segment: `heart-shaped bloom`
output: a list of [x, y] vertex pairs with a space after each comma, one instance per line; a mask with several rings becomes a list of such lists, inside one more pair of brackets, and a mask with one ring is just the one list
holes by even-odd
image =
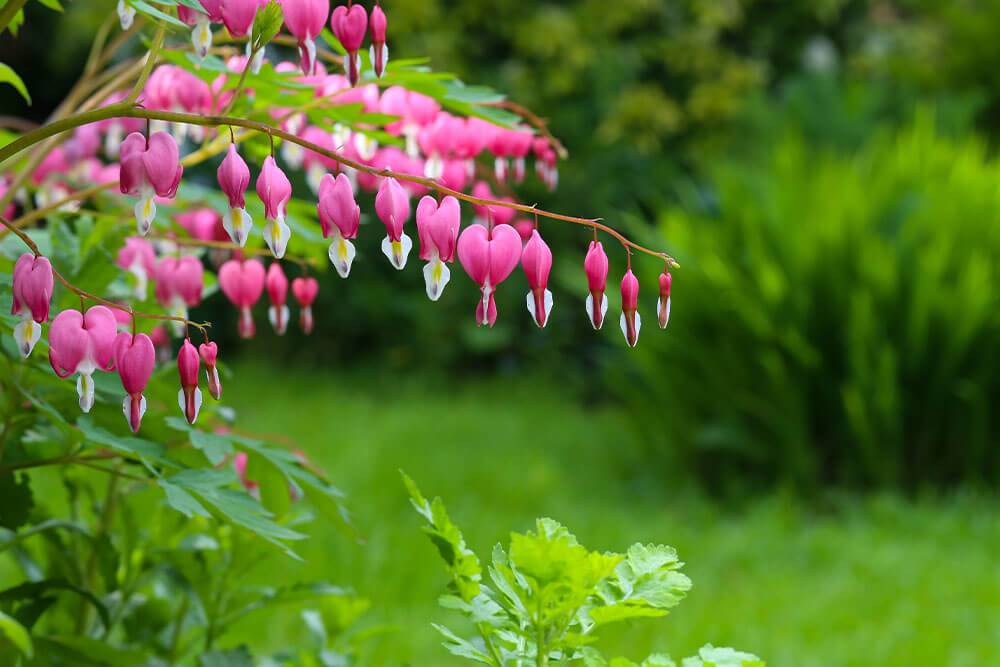
[[265, 280], [265, 269], [259, 261], [252, 259], [242, 261], [234, 259], [228, 261], [218, 270], [218, 281], [221, 289], [227, 298], [240, 309], [240, 317], [238, 328], [239, 334], [244, 338], [252, 338], [255, 332], [255, 327], [252, 316], [251, 308], [257, 301], [263, 292]]
[[329, 0], [281, 0], [282, 10], [285, 25], [293, 36], [297, 39], [300, 56], [300, 65], [303, 73], [307, 75], [313, 74], [316, 61], [316, 49], [314, 38], [321, 33], [330, 14]]
[[360, 219], [360, 209], [355, 200], [350, 180], [345, 174], [341, 173], [335, 178], [329, 174], [324, 175], [320, 183], [317, 210], [324, 238], [332, 238], [328, 253], [331, 262], [343, 279], [348, 277], [356, 252], [353, 244], [349, 240], [357, 237]]
[[591, 241], [584, 263], [584, 267], [588, 282], [589, 293], [586, 302], [586, 308], [589, 319], [595, 330], [601, 329], [608, 307], [608, 299], [606, 293], [606, 281], [609, 269], [608, 259], [600, 241]]
[[277, 165], [273, 157], [269, 156], [264, 161], [261, 172], [256, 183], [256, 190], [265, 208], [265, 218], [267, 222], [264, 229], [264, 238], [273, 256], [279, 259], [284, 256], [291, 233], [289, 228], [285, 221], [287, 203], [291, 199], [292, 187], [287, 177]]
[[77, 387], [80, 408], [88, 413], [94, 402], [94, 385], [92, 374], [97, 370], [110, 371], [113, 355], [113, 345], [117, 331], [117, 321], [109, 308], [99, 305], [90, 308], [84, 313], [74, 310], [66, 310], [59, 313], [53, 321], [49, 333], [50, 348], [49, 353], [50, 365], [61, 379], [78, 372]]
[[[197, 306], [200, 302], [203, 285], [203, 266], [200, 260], [191, 254], [180, 257], [164, 256], [157, 261], [155, 272], [155, 292], [158, 302], [175, 317], [186, 319], [189, 307]], [[184, 330], [184, 323], [174, 319], [171, 323], [175, 336], [181, 335]]]
[[249, 234], [252, 229], [252, 219], [246, 211], [244, 196], [250, 181], [250, 172], [246, 163], [237, 151], [235, 144], [231, 144], [227, 150], [227, 154], [217, 170], [217, 179], [220, 187], [229, 200], [230, 207], [223, 217], [223, 226], [234, 244], [244, 247]]
[[546, 288], [552, 263], [552, 252], [539, 234], [538, 230], [534, 229], [522, 252], [521, 262], [529, 283], [530, 290], [527, 296], [527, 309], [538, 326], [542, 329], [546, 325], [553, 303], [552, 292]]
[[630, 267], [624, 276], [621, 284], [622, 302], [622, 313], [620, 319], [620, 326], [627, 342], [630, 347], [636, 346], [641, 325], [641, 318], [637, 310], [639, 287], [638, 281]]
[[669, 272], [665, 271], [658, 277], [659, 285], [659, 293], [657, 306], [658, 320], [661, 329], [665, 329], [668, 323], [670, 314], [670, 292], [672, 277]]
[[416, 222], [421, 246], [419, 258], [427, 262], [423, 270], [428, 297], [433, 301], [437, 301], [450, 278], [450, 271], [446, 263], [454, 262], [460, 225], [460, 204], [454, 196], [445, 196], [439, 205], [432, 196], [425, 196], [419, 201], [416, 211]]
[[230, 34], [234, 37], [241, 38], [246, 36], [253, 24], [258, 8], [266, 3], [262, 0], [222, 0], [221, 5], [222, 20]]
[[493, 326], [497, 316], [494, 293], [499, 283], [506, 279], [518, 264], [521, 254], [521, 241], [518, 232], [508, 225], [497, 225], [491, 232], [485, 227], [478, 225], [470, 225], [460, 235], [457, 246], [458, 257], [463, 267], [471, 278], [480, 286], [481, 298], [476, 311], [476, 324]]
[[142, 394], [152, 374], [155, 362], [155, 349], [150, 337], [142, 333], [133, 336], [130, 332], [119, 332], [113, 343], [113, 357], [115, 366], [127, 394], [123, 401], [123, 413], [133, 433], [138, 433], [142, 418], [146, 410], [146, 399]]
[[205, 363], [209, 390], [210, 394], [218, 401], [221, 397], [221, 382], [217, 368], [217, 359], [218, 349], [215, 341], [201, 344], [198, 349], [201, 359]]
[[155, 132], [148, 139], [139, 132], [133, 132], [126, 137], [121, 146], [120, 153], [120, 189], [123, 194], [138, 195], [139, 201], [134, 208], [139, 234], [144, 236], [148, 231], [156, 211], [154, 196], [171, 198], [175, 195], [184, 169], [179, 163], [179, 152], [175, 139], [167, 132]]
[[181, 388], [178, 393], [178, 403], [189, 424], [194, 424], [202, 404], [202, 393], [198, 386], [198, 376], [200, 368], [200, 358], [198, 352], [189, 339], [186, 338], [178, 352], [177, 363], [180, 379]]
[[359, 4], [355, 4], [349, 7], [345, 6], [337, 6], [332, 13], [330, 23], [332, 31], [347, 53], [344, 59], [345, 72], [352, 86], [357, 85], [360, 78], [360, 57], [358, 53], [364, 39], [368, 24], [368, 17], [365, 8]]
[[387, 23], [386, 16], [377, 2], [376, 5], [372, 10], [370, 18], [371, 38], [372, 44], [369, 51], [370, 61], [376, 76], [381, 78], [388, 60], [388, 50], [386, 44]]
[[268, 293], [271, 304], [268, 310], [269, 321], [278, 335], [283, 335], [287, 328], [289, 313], [287, 302], [287, 295], [289, 284], [284, 272], [278, 262], [272, 262], [267, 271], [265, 282], [265, 287]]
[[410, 213], [409, 197], [404, 189], [395, 178], [385, 177], [382, 182], [377, 193], [375, 201], [376, 212], [385, 225], [388, 234], [382, 242], [382, 251], [396, 269], [400, 270], [404, 267], [409, 253], [412, 248], [412, 240], [403, 232], [403, 227]]
[[153, 245], [146, 239], [139, 237], [126, 237], [124, 246], [119, 250], [116, 259], [116, 264], [130, 273], [134, 278], [134, 296], [141, 301], [146, 300], [148, 280], [155, 270], [156, 259]]
[[179, 213], [174, 216], [175, 222], [189, 233], [193, 239], [204, 241], [224, 240], [228, 237], [224, 233], [221, 216], [214, 209], [203, 207]]
[[319, 285], [317, 280], [311, 277], [301, 278], [293, 279], [291, 287], [293, 295], [300, 307], [300, 326], [303, 332], [308, 335], [312, 332], [314, 325], [314, 321], [312, 311], [312, 305], [318, 294]]
[[42, 256], [36, 256], [31, 253], [24, 253], [16, 261], [12, 277], [12, 286], [13, 298], [11, 315], [22, 315], [22, 321], [15, 325], [14, 336], [19, 351], [24, 358], [28, 357], [41, 336], [41, 328], [40, 323], [48, 321], [51, 298], [54, 286], [52, 267], [48, 259]]

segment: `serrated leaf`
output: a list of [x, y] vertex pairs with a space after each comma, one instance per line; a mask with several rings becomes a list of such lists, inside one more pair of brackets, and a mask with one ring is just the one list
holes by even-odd
[[137, 667], [146, 663], [148, 656], [142, 651], [131, 649], [120, 649], [106, 642], [83, 636], [49, 636], [36, 639], [37, 649], [39, 654], [53, 657], [53, 664], [69, 664], [82, 666], [123, 667]]
[[8, 83], [14, 87], [22, 96], [29, 106], [31, 104], [31, 98], [24, 83], [18, 74], [10, 67], [4, 63], [0, 63], [0, 83]]
[[443, 646], [454, 655], [467, 658], [489, 665], [493, 665], [492, 661], [488, 655], [469, 641], [460, 637], [444, 626], [432, 623], [432, 626], [445, 637], [446, 641], [442, 642]]
[[253, 658], [246, 646], [241, 646], [228, 650], [217, 650], [206, 653], [199, 656], [199, 665], [202, 667], [253, 667]]
[[12, 601], [29, 600], [41, 597], [47, 592], [63, 590], [74, 593], [89, 602], [95, 607], [106, 628], [110, 623], [110, 617], [106, 606], [90, 591], [75, 585], [62, 578], [51, 578], [35, 582], [28, 582], [12, 587], [0, 592], [0, 601]]
[[160, 480], [159, 484], [166, 494], [166, 500], [169, 506], [189, 517], [196, 515], [211, 519], [211, 514], [199, 503], [197, 499], [185, 490], [164, 480]]
[[181, 464], [165, 457], [166, 449], [164, 445], [140, 438], [131, 436], [118, 436], [95, 424], [91, 415], [83, 415], [77, 421], [76, 425], [86, 440], [109, 447], [113, 450], [130, 454], [176, 468]]
[[188, 433], [192, 445], [204, 453], [210, 464], [214, 466], [219, 466], [229, 457], [233, 455], [234, 451], [231, 438], [221, 435], [204, 432], [191, 426], [183, 419], [173, 416], [165, 417], [165, 422], [171, 428]]
[[752, 654], [740, 651], [727, 647], [716, 647], [708, 644], [699, 649], [698, 655], [686, 658], [682, 661], [682, 667], [764, 667], [765, 663], [758, 657]]
[[27, 630], [15, 619], [0, 611], [0, 632], [16, 646], [23, 654], [29, 658], [33, 657], [34, 650], [31, 638]]
[[281, 6], [278, 2], [272, 0], [257, 10], [251, 32], [251, 42], [255, 51], [260, 50], [273, 39], [281, 28], [283, 21]]

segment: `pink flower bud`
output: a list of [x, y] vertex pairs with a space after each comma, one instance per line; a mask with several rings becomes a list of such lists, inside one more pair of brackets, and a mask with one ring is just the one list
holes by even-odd
[[221, 289], [228, 299], [240, 309], [240, 318], [238, 330], [242, 338], [252, 338], [255, 332], [255, 328], [250, 308], [257, 302], [263, 292], [265, 279], [265, 269], [259, 261], [252, 259], [242, 261], [233, 259], [226, 262], [220, 269], [218, 273], [218, 281]]
[[139, 234], [145, 236], [155, 216], [156, 209], [153, 196], [171, 198], [175, 195], [184, 169], [179, 163], [179, 152], [175, 139], [167, 132], [155, 132], [148, 139], [138, 132], [133, 132], [126, 137], [121, 146], [120, 153], [120, 189], [123, 194], [135, 195], [140, 198], [135, 207], [135, 212]]
[[283, 335], [287, 328], [289, 310], [286, 303], [289, 283], [279, 263], [272, 262], [267, 271], [265, 286], [271, 302], [268, 312], [269, 320], [278, 335]]
[[260, 492], [260, 487], [259, 482], [248, 479], [246, 474], [249, 458], [247, 453], [242, 451], [236, 453], [233, 458], [233, 468], [237, 473], [240, 483], [250, 495], [259, 498]]
[[290, 33], [297, 39], [300, 56], [300, 65], [303, 73], [307, 75], [313, 74], [316, 61], [316, 50], [314, 38], [321, 33], [330, 13], [329, 0], [281, 0], [284, 22]]
[[139, 334], [135, 336], [128, 332], [120, 332], [114, 340], [113, 347], [113, 355], [115, 367], [121, 379], [123, 387], [128, 395], [123, 399], [123, 412], [133, 433], [138, 433], [146, 407], [146, 399], [142, 394], [152, 374], [155, 362], [155, 350], [152, 342], [146, 334]]
[[657, 307], [658, 317], [658, 321], [661, 329], [665, 329], [668, 323], [670, 314], [670, 292], [672, 277], [669, 272], [664, 271], [659, 277], [659, 294]]
[[384, 12], [376, 2], [376, 6], [372, 10], [370, 18], [371, 38], [372, 43], [369, 54], [371, 63], [376, 76], [381, 78], [388, 60], [388, 50], [386, 44], [387, 21]]
[[525, 244], [530, 239], [534, 230], [534, 224], [531, 220], [525, 219], [520, 219], [512, 223], [512, 225], [518, 233], [522, 240]]
[[223, 217], [223, 227], [233, 242], [240, 247], [244, 246], [252, 228], [252, 219], [247, 213], [245, 207], [245, 193], [250, 183], [250, 172], [246, 163], [238, 153], [235, 144], [231, 144], [228, 149], [227, 154], [217, 170], [217, 179], [220, 187], [229, 200], [230, 207]]
[[273, 256], [280, 259], [284, 255], [291, 232], [285, 221], [286, 211], [286, 206], [291, 197], [292, 187], [286, 175], [277, 165], [273, 157], [269, 156], [264, 161], [261, 172], [256, 183], [256, 190], [265, 207], [265, 218], [267, 222], [264, 231], [264, 238]]
[[[54, 286], [53, 271], [49, 261], [46, 257], [25, 253], [16, 260], [12, 276], [12, 286], [13, 298], [11, 315], [22, 315], [22, 321], [14, 327], [14, 336], [20, 352], [26, 359], [41, 336], [40, 323], [48, 321], [51, 299]], [[27, 308], [27, 313], [22, 312]]]
[[476, 324], [494, 326], [497, 315], [493, 294], [500, 282], [507, 278], [519, 262], [521, 253], [521, 241], [516, 231], [508, 225], [499, 225], [490, 232], [484, 226], [472, 225], [462, 231], [457, 244], [457, 254], [461, 264], [471, 278], [480, 286], [481, 298], [476, 311]]
[[601, 329], [608, 307], [608, 301], [606, 293], [606, 281], [609, 269], [608, 259], [600, 241], [591, 241], [585, 260], [584, 267], [588, 282], [589, 295], [586, 300], [586, 308], [588, 316], [595, 330]]
[[328, 251], [330, 260], [342, 278], [346, 278], [349, 274], [352, 263], [356, 253], [354, 246], [348, 239], [356, 238], [360, 219], [360, 209], [355, 200], [350, 180], [345, 174], [340, 174], [335, 178], [329, 174], [325, 174], [320, 182], [317, 209], [319, 219], [322, 227], [324, 238], [333, 238]]
[[552, 263], [552, 254], [549, 248], [539, 234], [538, 230], [534, 229], [522, 252], [521, 262], [529, 283], [530, 290], [527, 296], [527, 309], [538, 326], [543, 329], [546, 324], [553, 304], [552, 292], [546, 288]]
[[450, 271], [446, 264], [454, 261], [460, 225], [461, 210], [457, 199], [450, 195], [443, 198], [439, 205], [432, 196], [425, 196], [419, 201], [416, 211], [416, 221], [419, 239], [421, 244], [420, 259], [427, 261], [424, 270], [427, 296], [434, 302], [438, 299], [450, 278]]
[[641, 318], [637, 310], [639, 287], [638, 281], [629, 267], [621, 282], [622, 306], [622, 312], [620, 320], [620, 326], [627, 342], [630, 347], [636, 346], [641, 325]]
[[305, 334], [309, 334], [312, 332], [314, 325], [311, 306], [318, 294], [319, 284], [315, 278], [307, 277], [309, 278], [297, 278], [292, 281], [291, 289], [294, 297], [300, 306], [300, 327]]
[[189, 339], [185, 339], [178, 353], [177, 362], [179, 372], [181, 388], [178, 393], [178, 403], [189, 424], [194, 424], [202, 403], [202, 394], [198, 386], [198, 375], [200, 368], [200, 359], [197, 351]]
[[359, 4], [354, 4], [349, 8], [345, 6], [338, 6], [333, 11], [330, 22], [331, 28], [335, 36], [347, 52], [344, 62], [345, 70], [352, 86], [357, 84], [360, 78], [360, 60], [358, 53], [367, 30], [368, 18], [365, 8]]
[[217, 368], [217, 359], [218, 349], [215, 341], [201, 344], [198, 349], [200, 356], [206, 367], [206, 373], [208, 384], [210, 394], [217, 400], [221, 399], [221, 382]]
[[385, 177], [380, 186], [375, 201], [376, 212], [385, 225], [387, 231], [387, 235], [382, 244], [382, 250], [395, 268], [401, 270], [405, 265], [407, 257], [412, 247], [412, 241], [403, 231], [403, 227], [410, 213], [409, 196], [395, 178]]

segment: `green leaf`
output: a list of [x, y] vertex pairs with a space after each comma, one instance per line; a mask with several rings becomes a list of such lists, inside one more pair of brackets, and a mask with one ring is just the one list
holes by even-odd
[[740, 651], [727, 647], [713, 647], [710, 643], [700, 649], [697, 656], [685, 658], [682, 662], [682, 667], [764, 667], [765, 663], [758, 657], [752, 654]]
[[170, 416], [165, 419], [167, 425], [176, 430], [187, 432], [193, 446], [203, 452], [211, 465], [219, 466], [229, 457], [233, 455], [234, 451], [231, 438], [219, 435], [204, 432], [191, 426], [183, 419], [174, 416]]
[[[164, 445], [140, 438], [129, 436], [118, 436], [95, 424], [91, 415], [83, 415], [77, 421], [76, 425], [86, 440], [109, 447], [113, 450], [133, 455], [145, 461], [147, 459], [175, 468], [181, 465], [177, 462], [165, 457], [166, 449]], [[147, 469], [154, 470], [147, 463]]]
[[[49, 519], [17, 533], [0, 529], [0, 553], [16, 546], [29, 537], [51, 530], [64, 529], [79, 533], [89, 538], [90, 534], [85, 526], [74, 522], [56, 519]], [[0, 513], [8, 501], [0, 494]]]
[[253, 658], [246, 646], [241, 646], [226, 651], [218, 650], [213, 651], [199, 655], [199, 665], [202, 667], [253, 667], [254, 663]]
[[272, 0], [257, 10], [251, 32], [251, 41], [254, 51], [259, 51], [275, 37], [282, 26], [283, 18], [280, 4], [276, 0]]
[[448, 651], [457, 656], [467, 658], [489, 665], [494, 664], [489, 656], [470, 642], [458, 636], [453, 632], [447, 628], [441, 625], [432, 623], [431, 625], [447, 639], [442, 644]]
[[143, 651], [118, 648], [106, 642], [83, 636], [50, 636], [36, 639], [38, 654], [53, 658], [50, 664], [111, 667], [137, 667], [146, 663], [148, 657]]
[[9, 83], [18, 91], [28, 104], [31, 105], [31, 99], [26, 87], [19, 75], [10, 67], [4, 63], [0, 63], [0, 83]]
[[129, 4], [141, 13], [154, 20], [160, 20], [165, 22], [169, 25], [185, 29], [189, 27], [176, 18], [154, 7], [143, 0], [127, 0]]
[[33, 657], [34, 650], [31, 638], [27, 631], [18, 621], [11, 617], [0, 611], [0, 632], [10, 640], [23, 654], [29, 658]]
[[[11, 473], [0, 476], [0, 526], [11, 530], [15, 530], [29, 522], [31, 511], [35, 505], [29, 478], [26, 474], [17, 475]], [[2, 546], [0, 551], [7, 547]]]
[[110, 626], [110, 618], [106, 606], [90, 591], [75, 585], [62, 578], [51, 578], [35, 582], [27, 582], [0, 592], [0, 601], [12, 601], [29, 600], [43, 596], [46, 592], [54, 590], [64, 590], [75, 593], [92, 604], [106, 627]]
[[189, 517], [196, 515], [211, 519], [211, 514], [200, 504], [196, 498], [182, 488], [164, 480], [160, 480], [159, 484], [166, 494], [166, 500], [169, 506]]
[[64, 11], [59, 1], [60, 0], [38, 0], [40, 4], [54, 11], [62, 13]]

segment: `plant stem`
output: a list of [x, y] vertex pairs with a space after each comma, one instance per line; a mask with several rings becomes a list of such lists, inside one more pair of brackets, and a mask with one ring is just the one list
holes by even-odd
[[6, 4], [0, 10], [0, 32], [7, 28], [9, 24], [26, 3], [27, 0], [8, 0]]
[[[126, 310], [134, 317], [149, 319], [181, 322], [189, 326], [193, 326], [200, 329], [207, 339], [207, 334], [204, 330], [212, 326], [210, 322], [196, 323], [185, 318], [163, 315], [156, 315], [139, 312], [134, 310], [129, 306], [107, 300], [79, 289], [70, 283], [57, 271], [53, 269], [53, 276], [68, 289], [81, 297], [115, 309]], [[0, 223], [20, 238], [31, 250], [37, 257], [41, 254], [36, 244], [26, 233], [15, 227], [4, 218], [0, 217]]]
[[128, 96], [124, 101], [132, 105], [139, 97], [156, 61], [160, 47], [162, 46], [165, 33], [165, 26], [160, 22], [139, 77]]
[[680, 267], [669, 254], [651, 250], [631, 241], [612, 228], [601, 223], [599, 218], [591, 219], [575, 217], [546, 211], [533, 206], [476, 197], [446, 187], [431, 179], [368, 166], [280, 129], [261, 122], [246, 119], [222, 116], [208, 116], [137, 108], [123, 102], [74, 115], [42, 127], [21, 137], [0, 149], [0, 165], [21, 151], [44, 139], [79, 126], [114, 117], [133, 117], [214, 127], [222, 126], [241, 127], [278, 137], [336, 161], [343, 165], [375, 176], [390, 177], [411, 182], [477, 205], [493, 207], [504, 207], [530, 214], [591, 227], [611, 235], [625, 247], [665, 260], [674, 268]]

